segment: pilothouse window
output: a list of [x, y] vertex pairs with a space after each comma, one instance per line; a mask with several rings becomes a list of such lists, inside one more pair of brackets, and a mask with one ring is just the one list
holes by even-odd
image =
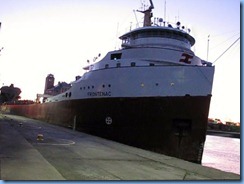
[[122, 53], [113, 53], [115, 54], [111, 54], [111, 60], [114, 60], [121, 59]]
[[187, 42], [185, 43], [189, 43], [189, 41], [186, 34], [180, 33], [182, 32], [178, 32], [167, 30], [169, 31], [161, 30], [145, 30], [138, 33], [139, 34], [132, 35], [133, 39], [144, 38], [152, 37], [165, 38], [178, 39], [176, 40]]

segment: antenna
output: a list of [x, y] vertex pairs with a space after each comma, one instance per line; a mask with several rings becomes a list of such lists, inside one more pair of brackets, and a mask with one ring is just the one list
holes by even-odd
[[207, 60], [208, 62], [209, 49], [209, 41], [210, 35], [208, 35], [208, 39], [207, 48]]
[[[117, 38], [119, 33], [119, 21], [117, 24], [116, 35], [116, 37]], [[115, 38], [115, 51], [117, 48], [117, 39], [116, 40]]]
[[179, 10], [178, 11], [178, 18], [177, 16], [178, 20], [177, 21], [181, 20], [180, 19]]
[[166, 22], [166, 0], [165, 0], [164, 7], [164, 19]]
[[135, 16], [136, 22], [136, 28], [140, 27], [139, 26], [138, 20], [134, 9], [133, 11]]

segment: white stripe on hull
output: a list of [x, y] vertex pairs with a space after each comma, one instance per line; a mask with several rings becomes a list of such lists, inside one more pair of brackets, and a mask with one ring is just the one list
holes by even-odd
[[181, 96], [191, 95], [189, 96], [206, 96], [211, 94], [213, 81], [214, 67], [183, 66], [151, 66], [143, 67], [124, 67], [103, 69], [92, 71], [87, 73], [79, 80], [72, 84], [72, 88], [64, 93], [49, 99], [52, 101], [57, 101], [77, 99], [98, 98], [123, 97], [154, 97]]

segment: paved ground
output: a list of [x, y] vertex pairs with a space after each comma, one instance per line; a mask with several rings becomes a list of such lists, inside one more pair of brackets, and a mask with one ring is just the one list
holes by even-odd
[[171, 157], [132, 147], [93, 136], [61, 127], [52, 125], [39, 121], [17, 116], [4, 115], [0, 115], [0, 179], [3, 180], [240, 180], [240, 175], [225, 172], [195, 164]]

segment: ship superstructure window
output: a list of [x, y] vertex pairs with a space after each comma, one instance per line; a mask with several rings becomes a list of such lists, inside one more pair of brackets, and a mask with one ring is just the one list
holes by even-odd
[[142, 31], [138, 34], [132, 35], [133, 39], [142, 38], [154, 37], [169, 38], [175, 39], [186, 42], [186, 43], [190, 43], [189, 42], [186, 37], [185, 35], [184, 37], [182, 33], [174, 32], [169, 30], [169, 31], [153, 30], [145, 30], [143, 31]]
[[134, 67], [136, 66], [136, 63], [135, 62], [131, 62], [131, 66]]
[[114, 60], [121, 59], [122, 53], [113, 53], [115, 54], [111, 54], [111, 58], [109, 59]]
[[[122, 37], [119, 38], [122, 39], [122, 46], [126, 47], [128, 46], [136, 40], [138, 39], [142, 39], [147, 38], [145, 39], [152, 38], [165, 38], [177, 40], [182, 41], [188, 44], [194, 45], [195, 41], [195, 39], [186, 33], [182, 31], [175, 31], [173, 28], [165, 29], [156, 28], [155, 27], [151, 29], [146, 29], [135, 31], [133, 32], [122, 36]], [[131, 41], [128, 41], [129, 40]]]
[[[93, 84], [92, 86], [87, 86], [87, 87], [80, 87], [80, 90], [88, 90], [88, 89], [94, 89], [95, 87]], [[102, 84], [102, 86], [104, 88], [106, 87], [106, 84]], [[110, 88], [111, 87], [111, 84], [109, 84], [107, 85]], [[66, 96], [68, 96], [69, 95], [69, 93], [66, 93]], [[70, 93], [72, 93], [70, 92]]]
[[130, 38], [128, 37], [127, 37], [122, 40], [122, 44], [128, 44], [129, 46], [130, 42]]

